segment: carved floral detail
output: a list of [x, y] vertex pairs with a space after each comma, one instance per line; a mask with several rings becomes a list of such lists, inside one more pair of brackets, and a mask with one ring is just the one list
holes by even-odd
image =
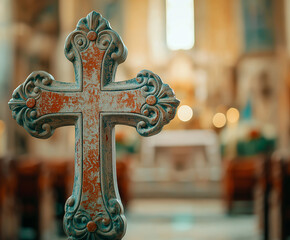
[[86, 17], [81, 19], [78, 23], [76, 28], [67, 38], [65, 46], [65, 55], [70, 61], [74, 62], [76, 58], [80, 60], [79, 52], [86, 50], [89, 46], [91, 42], [96, 42], [97, 46], [102, 50], [108, 50], [110, 57], [118, 63], [123, 62], [126, 58], [127, 54], [127, 50], [118, 34], [111, 29], [109, 22], [98, 13], [93, 11]]
[[12, 111], [12, 117], [16, 120], [18, 124], [22, 126], [33, 136], [40, 138], [44, 138], [49, 137], [52, 133], [52, 128], [48, 123], [38, 124], [37, 117], [37, 110], [35, 109], [36, 101], [40, 98], [41, 94], [41, 88], [51, 85], [51, 84], [54, 79], [51, 75], [43, 71], [38, 71], [30, 74], [24, 83], [17, 87], [12, 94], [12, 98], [9, 102], [9, 107]]
[[110, 239], [114, 239], [118, 240], [122, 238], [123, 234], [124, 234], [125, 222], [121, 205], [117, 199], [111, 199], [108, 203], [108, 208], [106, 213], [99, 212], [93, 220], [91, 217], [85, 210], [80, 209], [75, 212], [71, 212], [67, 211], [64, 217], [64, 224], [67, 235], [71, 237], [68, 238], [72, 240], [80, 239], [101, 240]]
[[141, 113], [144, 117], [142, 119], [137, 125], [137, 130], [140, 135], [145, 136], [149, 136], [157, 133], [161, 131], [162, 127], [174, 118], [177, 108], [179, 104], [179, 100], [176, 99], [173, 91], [168, 85], [163, 83], [159, 76], [148, 70], [142, 70], [137, 76], [136, 81], [141, 84], [144, 85], [141, 90], [144, 97], [145, 98], [145, 102], [141, 108]]
[[109, 22], [106, 19], [102, 17], [102, 15], [94, 11], [91, 12], [91, 13], [87, 15], [87, 17], [80, 19], [77, 25], [77, 30], [79, 30], [83, 31], [87, 33], [92, 32], [96, 32], [97, 34], [102, 31], [106, 29], [111, 29]]

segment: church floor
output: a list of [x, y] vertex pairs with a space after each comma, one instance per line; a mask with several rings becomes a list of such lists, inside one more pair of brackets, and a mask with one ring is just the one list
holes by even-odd
[[220, 200], [208, 199], [204, 200], [200, 199], [195, 200], [185, 199], [186, 200], [178, 199], [137, 199], [132, 201], [126, 214], [128, 221], [127, 232], [123, 240], [130, 240], [204, 240], [256, 240], [260, 239], [257, 228], [257, 222], [255, 216], [247, 214], [243, 215], [239, 214], [230, 216], [225, 214], [222, 204]]

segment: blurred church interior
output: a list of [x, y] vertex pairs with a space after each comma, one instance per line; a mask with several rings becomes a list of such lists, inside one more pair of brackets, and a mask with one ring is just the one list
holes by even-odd
[[0, 0], [0, 240], [66, 239], [62, 227], [63, 207], [72, 190], [74, 161], [74, 127], [58, 128], [50, 139], [42, 140], [33, 138], [13, 120], [7, 104], [14, 89], [23, 82], [32, 71], [43, 70], [52, 74], [56, 80], [70, 82], [74, 81], [73, 65], [64, 57], [64, 44], [66, 36], [75, 29], [78, 20], [93, 10], [101, 13], [110, 23], [113, 29], [119, 33], [128, 49], [128, 59], [117, 68], [116, 81], [133, 78], [141, 69], [149, 69], [156, 73], [173, 88], [177, 97], [181, 102], [174, 120], [158, 135], [142, 139], [132, 127], [116, 126], [117, 171], [119, 190], [128, 220], [128, 229], [124, 239], [179, 240], [206, 240], [210, 239], [231, 240], [290, 240], [290, 0], [61, 0]]

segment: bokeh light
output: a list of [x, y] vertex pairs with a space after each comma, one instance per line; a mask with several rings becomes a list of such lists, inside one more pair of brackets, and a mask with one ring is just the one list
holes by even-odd
[[239, 113], [238, 109], [234, 108], [230, 108], [230, 110], [229, 108], [226, 114], [227, 118], [227, 121], [230, 123], [236, 123], [239, 119], [240, 114]]
[[177, 113], [178, 117], [181, 121], [185, 122], [189, 121], [192, 117], [193, 116], [193, 112], [192, 108], [187, 105], [184, 105], [180, 106]]
[[217, 128], [221, 128], [225, 126], [226, 122], [226, 116], [222, 113], [216, 113], [214, 116], [212, 121], [213, 125]]

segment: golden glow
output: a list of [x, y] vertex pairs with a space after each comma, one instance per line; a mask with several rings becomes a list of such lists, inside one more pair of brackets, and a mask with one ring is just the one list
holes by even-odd
[[167, 43], [168, 47], [172, 50], [186, 49], [190, 49], [193, 47], [195, 39], [194, 32], [194, 0], [166, 0], [166, 31]]
[[226, 118], [224, 114], [222, 113], [216, 113], [214, 116], [212, 121], [213, 125], [217, 128], [221, 128], [225, 126], [226, 122]]
[[5, 124], [3, 120], [0, 120], [0, 135], [2, 135], [5, 129]]
[[178, 117], [181, 121], [186, 122], [190, 120], [192, 118], [193, 114], [192, 108], [187, 105], [183, 105], [181, 106], [180, 106], [177, 113]]
[[227, 118], [227, 121], [230, 123], [236, 123], [239, 119], [239, 115], [240, 117], [239, 111], [235, 108], [231, 108], [229, 109], [228, 110], [226, 114]]

